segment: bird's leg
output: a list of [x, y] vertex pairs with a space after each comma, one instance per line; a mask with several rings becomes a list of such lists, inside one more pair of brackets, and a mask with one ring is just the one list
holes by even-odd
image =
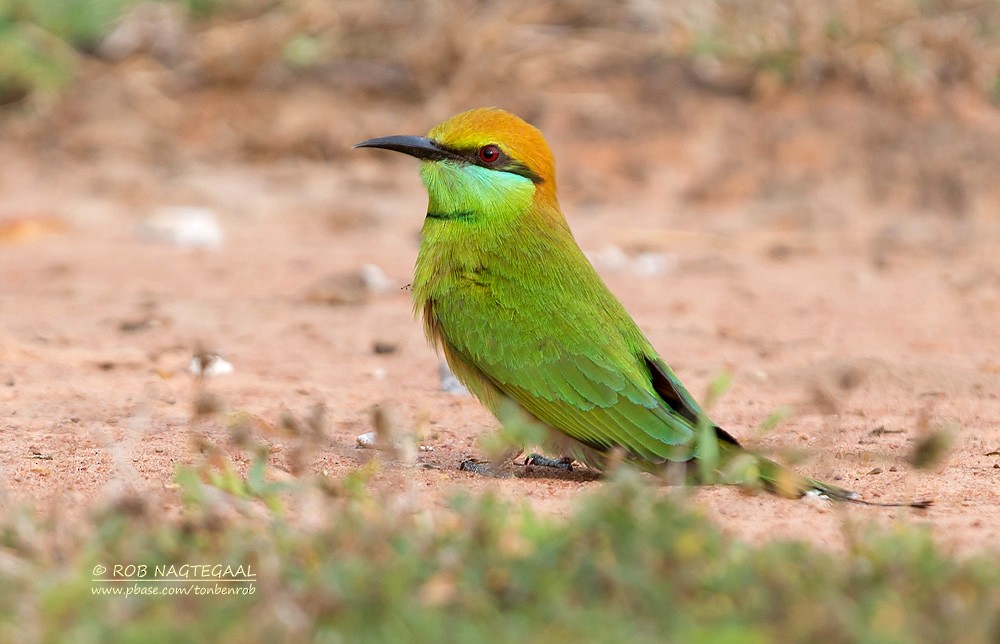
[[572, 472], [574, 459], [572, 457], [566, 456], [556, 459], [551, 458], [534, 453], [525, 457], [524, 466], [537, 466], [561, 469]]
[[460, 470], [498, 478], [505, 478], [512, 477], [514, 474], [512, 465], [515, 459], [523, 452], [523, 448], [508, 448], [498, 459], [491, 461], [481, 461], [474, 459], [467, 459], [460, 464]]

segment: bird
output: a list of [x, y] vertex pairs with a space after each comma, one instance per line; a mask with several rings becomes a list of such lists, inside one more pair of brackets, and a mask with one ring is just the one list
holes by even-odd
[[[574, 238], [558, 202], [554, 157], [541, 131], [516, 115], [496, 107], [480, 107], [457, 114], [431, 129], [426, 136], [388, 136], [368, 139], [353, 147], [392, 150], [420, 159], [420, 176], [429, 196], [411, 288], [415, 314], [421, 316], [428, 341], [443, 354], [454, 375], [502, 422], [514, 412], [545, 428], [554, 448], [598, 471], [623, 460], [647, 472], [661, 473], [677, 462], [695, 484], [711, 482], [738, 458], [751, 465], [752, 484], [780, 496], [796, 498], [811, 492], [835, 500], [884, 505], [862, 500], [858, 494], [806, 476], [744, 448], [732, 434], [715, 425], [598, 274]], [[520, 452], [516, 448], [497, 461], [494, 473]]]

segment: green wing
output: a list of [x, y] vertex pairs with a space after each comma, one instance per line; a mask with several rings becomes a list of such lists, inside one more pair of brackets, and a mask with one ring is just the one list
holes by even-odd
[[700, 408], [666, 364], [653, 351], [629, 317], [623, 330], [622, 324], [589, 330], [566, 315], [544, 315], [524, 316], [516, 312], [490, 316], [478, 315], [476, 303], [465, 297], [456, 305], [436, 312], [444, 315], [438, 326], [448, 354], [476, 372], [542, 422], [601, 452], [620, 445], [631, 457], [654, 463], [689, 459], [697, 425]]
[[651, 462], [661, 462], [666, 459], [685, 460], [690, 457], [689, 450], [678, 450], [677, 446], [691, 444], [694, 435], [693, 426], [688, 420], [667, 407], [649, 388], [651, 377], [643, 373], [638, 380], [624, 378], [620, 367], [586, 355], [567, 355], [556, 361], [537, 366], [529, 372], [511, 373], [515, 382], [498, 382], [498, 387], [539, 419], [597, 450], [621, 445], [629, 454]]

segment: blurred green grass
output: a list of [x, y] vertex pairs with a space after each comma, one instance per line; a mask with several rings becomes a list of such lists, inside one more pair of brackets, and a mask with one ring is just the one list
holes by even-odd
[[[400, 492], [372, 493], [369, 481], [377, 466], [367, 466], [339, 481], [316, 477], [296, 480], [281, 492], [286, 512], [275, 511], [272, 493], [247, 477], [242, 488], [227, 476], [213, 478], [204, 466], [178, 470], [186, 506], [179, 518], [167, 518], [136, 497], [125, 496], [94, 514], [86, 527], [50, 525], [26, 512], [10, 514], [0, 522], [0, 640], [102, 642], [101, 641], [776, 641], [866, 642], [994, 642], [1000, 636], [1000, 564], [982, 555], [955, 561], [935, 545], [928, 530], [901, 521], [887, 529], [858, 528], [845, 521], [846, 554], [832, 554], [795, 541], [755, 546], [725, 536], [677, 497], [624, 473], [583, 499], [568, 519], [539, 518], [528, 509], [487, 495], [454, 497], [448, 508], [427, 508]], [[131, 597], [97, 595], [109, 582], [92, 582], [95, 565], [217, 564], [249, 566], [256, 578], [253, 595]], [[229, 478], [223, 490], [209, 482]]]

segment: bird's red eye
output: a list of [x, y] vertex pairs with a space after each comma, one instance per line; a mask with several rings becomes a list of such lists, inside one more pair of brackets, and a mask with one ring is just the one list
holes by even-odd
[[491, 144], [481, 147], [478, 153], [479, 158], [483, 163], [488, 164], [494, 163], [499, 159], [501, 154], [499, 149], [496, 145]]

